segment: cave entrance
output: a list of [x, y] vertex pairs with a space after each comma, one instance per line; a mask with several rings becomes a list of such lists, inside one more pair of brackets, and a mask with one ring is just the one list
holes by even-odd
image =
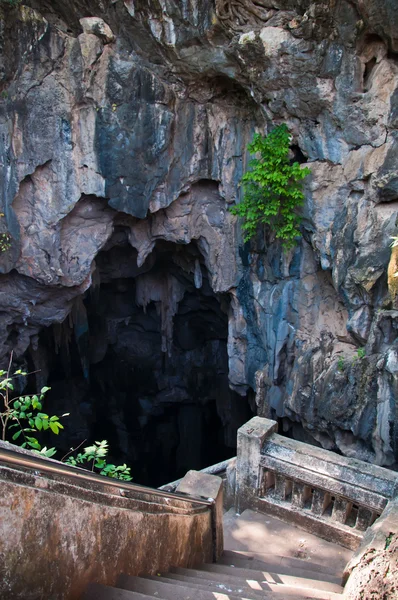
[[63, 323], [54, 325], [42, 332], [37, 349], [30, 352], [36, 369], [45, 363], [47, 383], [52, 387], [47, 400], [52, 412], [70, 412], [58, 444], [66, 452], [87, 438], [87, 444], [104, 438], [109, 441], [110, 459], [130, 465], [135, 482], [158, 486], [181, 477], [190, 469], [200, 469], [235, 455], [237, 428], [253, 416], [248, 400], [229, 389], [227, 344], [229, 300], [228, 295], [215, 295], [211, 287], [205, 265], [196, 244], [182, 245], [159, 241], [142, 267], [137, 268], [137, 253], [119, 231], [116, 244], [97, 255], [92, 287], [84, 296], [77, 299], [69, 316]]

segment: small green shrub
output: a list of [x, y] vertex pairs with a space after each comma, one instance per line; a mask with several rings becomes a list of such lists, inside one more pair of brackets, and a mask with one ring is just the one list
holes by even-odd
[[10, 249], [11, 245], [11, 237], [9, 233], [5, 232], [0, 234], [0, 252], [5, 252]]
[[[1, 438], [4, 442], [10, 435], [13, 444], [21, 442], [21, 446], [48, 457], [53, 457], [57, 452], [56, 448], [42, 447], [37, 438], [31, 434], [48, 430], [57, 436], [64, 428], [58, 416], [50, 416], [42, 411], [45, 394], [51, 389], [47, 387], [42, 387], [40, 394], [11, 397], [14, 391], [16, 378], [25, 377], [29, 374], [18, 368], [11, 376], [12, 356], [7, 371], [0, 370], [0, 410]], [[101, 475], [131, 482], [131, 469], [125, 465], [117, 466], [107, 463], [106, 458], [108, 451], [108, 442], [105, 440], [83, 449], [83, 453], [79, 453], [76, 457], [70, 456], [65, 462], [73, 466], [82, 465], [85, 469], [90, 462], [91, 471], [99, 470]], [[69, 416], [69, 412], [60, 416], [61, 418]]]
[[[11, 395], [14, 391], [14, 380], [18, 377], [26, 377], [27, 373], [17, 369], [11, 377], [10, 373], [12, 360], [11, 359], [8, 371], [0, 370], [0, 398], [2, 405], [0, 415], [0, 419], [2, 430], [2, 440], [5, 441], [8, 433], [11, 435], [12, 442], [22, 441], [21, 447], [27, 448], [50, 457], [56, 453], [55, 448], [42, 447], [37, 438], [32, 435], [37, 432], [49, 430], [54, 434], [58, 435], [63, 426], [58, 416], [50, 416], [42, 411], [42, 407], [45, 395], [50, 388], [43, 387], [39, 395], [32, 395], [18, 396], [12, 399]], [[68, 416], [69, 413], [65, 413], [62, 417]]]
[[304, 195], [302, 189], [302, 181], [310, 172], [309, 168], [301, 168], [299, 163], [295, 162], [291, 164], [289, 157], [289, 149], [291, 141], [291, 136], [285, 123], [276, 127], [266, 136], [255, 134], [252, 143], [247, 147], [250, 153], [257, 156], [249, 162], [249, 170], [243, 176], [241, 182], [244, 191], [243, 201], [233, 207], [230, 212], [244, 219], [242, 226], [245, 242], [254, 237], [260, 225], [268, 225], [275, 233], [276, 238], [281, 239], [284, 248], [288, 249], [294, 246], [297, 238], [301, 235], [299, 229], [301, 218], [296, 210], [304, 203]]
[[[6, 252], [11, 246], [11, 235], [7, 232], [2, 232], [4, 233], [0, 233], [0, 252]], [[4, 217], [4, 213], [0, 213], [0, 219]]]
[[366, 351], [364, 347], [360, 347], [362, 348], [358, 348], [357, 353], [357, 358], [359, 359], [363, 359], [366, 355]]
[[90, 467], [93, 472], [97, 469], [101, 475], [126, 481], [131, 481], [132, 479], [130, 472], [132, 470], [124, 464], [120, 466], [116, 466], [112, 464], [108, 464], [106, 460], [106, 456], [108, 452], [108, 442], [104, 440], [100, 442], [96, 441], [94, 445], [84, 448], [82, 453], [78, 453], [75, 457], [71, 456], [64, 462], [72, 466], [78, 466], [82, 465], [84, 467], [89, 463], [91, 463]]
[[345, 363], [344, 358], [340, 356], [338, 360], [337, 365], [339, 371], [343, 372], [345, 368]]

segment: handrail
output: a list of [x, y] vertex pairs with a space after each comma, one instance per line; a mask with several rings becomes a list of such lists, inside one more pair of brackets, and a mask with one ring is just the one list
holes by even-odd
[[207, 500], [187, 495], [164, 491], [149, 487], [110, 478], [75, 467], [44, 458], [29, 455], [14, 450], [8, 449], [0, 448], [0, 463], [32, 469], [51, 474], [64, 475], [68, 476], [80, 481], [98, 483], [108, 487], [113, 487], [128, 492], [137, 492], [145, 494], [149, 494], [165, 498], [190, 502], [211, 507], [215, 503], [211, 500]]
[[[210, 466], [204, 468], [199, 471], [202, 473], [214, 475], [225, 472], [229, 464], [234, 460], [236, 460], [236, 456], [235, 456]], [[182, 480], [182, 478], [163, 485], [156, 489], [161, 490], [170, 491], [177, 488]]]

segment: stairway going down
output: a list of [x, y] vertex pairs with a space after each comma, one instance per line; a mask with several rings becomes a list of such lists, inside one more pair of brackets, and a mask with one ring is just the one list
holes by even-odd
[[340, 584], [341, 578], [333, 569], [313, 562], [309, 565], [305, 560], [266, 554], [260, 560], [257, 552], [255, 557], [245, 552], [225, 551], [218, 564], [207, 564], [195, 569], [173, 568], [169, 572], [153, 576], [135, 577], [120, 575], [114, 588], [92, 583], [87, 590], [83, 600], [148, 600], [152, 598], [167, 600], [232, 600], [236, 599], [257, 600], [297, 600], [312, 599], [327, 600], [342, 599], [343, 589]]

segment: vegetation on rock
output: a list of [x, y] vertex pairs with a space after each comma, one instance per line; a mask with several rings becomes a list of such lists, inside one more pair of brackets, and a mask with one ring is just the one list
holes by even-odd
[[[2, 232], [4, 233], [0, 233], [0, 252], [4, 252], [8, 250], [11, 246], [11, 237], [9, 233], [7, 232]], [[0, 218], [4, 218], [4, 213], [0, 213]]]
[[[0, 408], [1, 438], [5, 442], [8, 432], [11, 437], [12, 442], [22, 442], [20, 446], [49, 457], [53, 457], [57, 452], [56, 448], [43, 447], [36, 436], [40, 432], [48, 430], [57, 435], [64, 427], [59, 419], [70, 415], [66, 412], [60, 417], [55, 415], [50, 416], [46, 413], [42, 412], [45, 395], [51, 388], [43, 387], [38, 395], [20, 395], [12, 398], [18, 378], [25, 377], [29, 374], [19, 368], [11, 375], [12, 356], [7, 370], [0, 370]], [[65, 456], [69, 456], [65, 462], [70, 465], [88, 468], [92, 471], [98, 469], [101, 475], [126, 481], [132, 481], [129, 467], [125, 464], [118, 466], [107, 463], [106, 458], [109, 449], [107, 440], [103, 440], [85, 448], [75, 457], [69, 455], [77, 449], [73, 449]]]
[[285, 123], [276, 127], [266, 136], [256, 133], [248, 149], [250, 153], [257, 156], [249, 161], [249, 170], [243, 176], [241, 182], [244, 192], [243, 201], [232, 208], [230, 212], [244, 219], [242, 226], [245, 242], [254, 237], [260, 225], [266, 225], [272, 228], [276, 237], [281, 240], [284, 248], [288, 249], [294, 246], [297, 238], [301, 235], [299, 228], [301, 218], [297, 211], [304, 201], [304, 196], [302, 188], [302, 180], [310, 173], [310, 169], [306, 167], [302, 168], [298, 162], [291, 163], [289, 156], [291, 136]]

